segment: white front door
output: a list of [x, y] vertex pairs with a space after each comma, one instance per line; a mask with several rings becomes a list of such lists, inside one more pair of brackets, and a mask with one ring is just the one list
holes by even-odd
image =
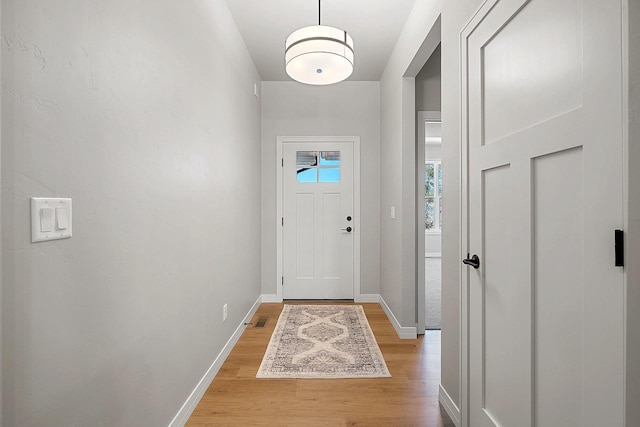
[[464, 117], [467, 158], [467, 250], [479, 257], [479, 268], [465, 267], [468, 309], [468, 334], [469, 426], [601, 427], [623, 425], [623, 271], [614, 265], [614, 231], [623, 224], [621, 2], [596, 0], [489, 0], [462, 34], [464, 96], [468, 116]]
[[353, 142], [285, 142], [283, 146], [283, 255], [283, 298], [288, 299], [353, 299], [354, 261], [354, 241], [356, 229], [354, 210]]

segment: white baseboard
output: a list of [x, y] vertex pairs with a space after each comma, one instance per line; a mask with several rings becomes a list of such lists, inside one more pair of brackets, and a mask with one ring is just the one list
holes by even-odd
[[379, 303], [380, 301], [380, 295], [378, 294], [360, 294], [360, 295], [355, 298], [354, 297], [354, 302], [361, 303]]
[[[361, 294], [354, 298], [354, 302], [363, 303], [380, 303], [380, 298], [379, 294]], [[280, 303], [284, 301], [278, 298], [277, 294], [262, 294], [262, 303]]]
[[400, 339], [417, 339], [417, 327], [403, 327], [399, 322], [385, 301], [381, 295], [380, 298], [380, 304], [385, 312], [388, 318], [394, 327]]
[[188, 419], [218, 372], [231, 351], [239, 339], [246, 327], [245, 323], [249, 323], [262, 301], [262, 295], [256, 301], [235, 331], [194, 389], [176, 415], [169, 425], [169, 427], [181, 427], [185, 425]]
[[261, 298], [263, 303], [279, 303], [283, 302], [281, 298], [280, 300], [277, 295], [278, 294], [262, 294]]
[[460, 427], [460, 422], [461, 416], [460, 411], [444, 388], [440, 383], [439, 390], [439, 401], [445, 410], [456, 426], [456, 427]]

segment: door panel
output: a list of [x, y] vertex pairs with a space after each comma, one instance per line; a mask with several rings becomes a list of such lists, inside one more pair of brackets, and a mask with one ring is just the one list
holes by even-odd
[[314, 276], [314, 258], [313, 256], [315, 244], [314, 238], [315, 222], [315, 195], [312, 193], [297, 193], [295, 196], [296, 205], [295, 214], [296, 228], [295, 241], [295, 276], [301, 278], [312, 279]]
[[488, 0], [462, 34], [465, 144], [467, 157], [467, 222], [468, 252], [480, 255], [480, 268], [467, 270], [469, 417], [471, 426], [581, 426], [622, 425], [623, 379], [623, 271], [613, 266], [613, 230], [622, 226], [622, 59], [621, 2], [592, 0]]
[[323, 222], [322, 231], [323, 242], [322, 243], [323, 252], [321, 277], [324, 279], [339, 279], [341, 275], [341, 259], [335, 255], [340, 254], [342, 235], [341, 229], [344, 222], [341, 213], [342, 195], [339, 193], [324, 193], [322, 203], [323, 208], [322, 217]]
[[[524, 7], [481, 47], [483, 66], [484, 102], [484, 135], [486, 143], [490, 143], [529, 127], [572, 110], [582, 105], [582, 10], [580, 0], [566, 0], [554, 2], [552, 14], [548, 2], [536, 0], [525, 3]], [[512, 8], [506, 7], [498, 10], [489, 19], [497, 26], [512, 12]], [[491, 31], [493, 23], [489, 22], [480, 30]], [[515, 109], [521, 114], [508, 114]], [[506, 114], [510, 120], [504, 120]]]
[[[354, 221], [353, 178], [353, 144], [346, 142], [285, 142], [283, 146], [283, 270], [284, 274], [283, 295], [284, 299], [352, 299], [354, 274], [354, 241], [357, 225]], [[351, 227], [350, 232], [345, 229]]]
[[[503, 339], [513, 334], [511, 330], [512, 306], [510, 259], [511, 255], [511, 230], [510, 223], [511, 187], [510, 166], [503, 166], [483, 172], [485, 201], [484, 210], [484, 232], [485, 236], [484, 261], [486, 267], [484, 271], [485, 293], [483, 306], [485, 343], [484, 348], [484, 388], [485, 410], [499, 424], [507, 426], [512, 425], [510, 413], [510, 395], [512, 374], [509, 367], [513, 354], [509, 340]], [[504, 262], [505, 268], [494, 268]]]
[[588, 207], [585, 202], [582, 147], [537, 158], [533, 160], [534, 236], [534, 289], [535, 325], [534, 330], [535, 368], [535, 417], [538, 425], [584, 425], [582, 393], [584, 389], [584, 314], [584, 212]]

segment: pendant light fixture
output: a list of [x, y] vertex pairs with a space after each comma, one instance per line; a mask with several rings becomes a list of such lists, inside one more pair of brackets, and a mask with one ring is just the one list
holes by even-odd
[[303, 27], [290, 34], [285, 43], [285, 54], [286, 72], [293, 79], [299, 82], [312, 85], [327, 85], [337, 83], [349, 77], [353, 73], [354, 56], [353, 41], [346, 31], [333, 27], [321, 25], [321, 4], [318, 0], [318, 25]]

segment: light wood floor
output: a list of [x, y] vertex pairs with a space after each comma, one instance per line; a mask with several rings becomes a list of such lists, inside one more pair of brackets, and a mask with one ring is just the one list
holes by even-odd
[[270, 316], [265, 328], [247, 327], [187, 423], [188, 427], [221, 426], [396, 426], [455, 426], [438, 403], [438, 389], [440, 377], [440, 331], [428, 331], [427, 335], [416, 340], [400, 340], [379, 304], [362, 304], [369, 322], [393, 378], [362, 379], [255, 379], [256, 374], [282, 308], [284, 304], [262, 304], [253, 319], [254, 324], [259, 316]]

